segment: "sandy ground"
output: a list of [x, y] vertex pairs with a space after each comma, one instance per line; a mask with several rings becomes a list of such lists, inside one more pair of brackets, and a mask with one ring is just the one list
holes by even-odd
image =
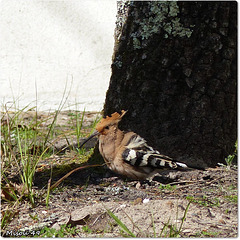
[[[208, 169], [204, 171], [200, 170], [185, 172], [172, 172], [156, 177], [151, 181], [130, 181], [117, 176], [105, 167], [90, 168], [77, 171], [64, 180], [51, 194], [49, 206], [45, 205], [44, 195], [49, 177], [50, 171], [48, 164], [55, 158], [56, 164], [53, 168], [53, 183], [70, 171], [79, 166], [76, 162], [71, 163], [74, 153], [67, 151], [58, 156], [52, 156], [40, 163], [34, 181], [34, 187], [38, 196], [36, 207], [32, 208], [26, 201], [21, 202], [12, 220], [2, 234], [6, 236], [13, 236], [13, 234], [34, 233], [40, 231], [45, 227], [59, 229], [62, 224], [70, 224], [78, 230], [73, 236], [78, 237], [122, 237], [127, 235], [109, 214], [108, 209], [124, 223], [131, 233], [139, 237], [169, 237], [172, 232], [179, 230], [178, 236], [183, 237], [238, 237], [238, 227], [237, 182], [238, 172], [235, 167], [228, 169], [224, 166]], [[58, 124], [66, 124], [68, 117], [65, 113], [59, 116]], [[7, 202], [2, 201], [2, 213], [7, 209]], [[185, 209], [191, 201], [188, 211]], [[89, 119], [93, 119], [93, 115], [89, 115]]]

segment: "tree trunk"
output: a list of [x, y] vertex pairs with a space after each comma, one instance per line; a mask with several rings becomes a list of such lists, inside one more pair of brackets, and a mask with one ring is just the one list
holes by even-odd
[[145, 138], [150, 145], [163, 153], [193, 166], [214, 166], [219, 162], [224, 162], [224, 158], [234, 151], [234, 145], [237, 138], [236, 89], [236, 79], [237, 3], [232, 1], [220, 2], [168, 2], [145, 1], [121, 4], [118, 9], [118, 17], [116, 33], [115, 53], [113, 57], [112, 74], [104, 108], [104, 116], [109, 115], [116, 111], [129, 110], [121, 123], [120, 128], [124, 130], [132, 130]]

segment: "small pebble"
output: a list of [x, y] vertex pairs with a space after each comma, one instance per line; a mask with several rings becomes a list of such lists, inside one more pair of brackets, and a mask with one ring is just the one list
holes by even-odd
[[143, 203], [148, 203], [150, 199], [145, 198], [143, 201]]

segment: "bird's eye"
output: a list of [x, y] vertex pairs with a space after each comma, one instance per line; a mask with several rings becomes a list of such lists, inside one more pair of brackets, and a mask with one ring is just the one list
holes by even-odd
[[104, 128], [108, 130], [109, 128], [109, 126], [107, 126]]

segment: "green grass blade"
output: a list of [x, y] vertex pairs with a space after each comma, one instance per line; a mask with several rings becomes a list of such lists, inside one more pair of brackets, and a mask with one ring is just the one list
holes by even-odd
[[128, 234], [130, 235], [128, 236], [135, 237], [136, 237], [136, 235], [130, 231], [127, 227], [117, 216], [112, 213], [114, 212], [112, 212], [108, 209], [107, 208], [107, 212], [111, 218], [113, 218], [118, 225]]
[[178, 233], [179, 235], [182, 229], [183, 224], [186, 218], [187, 213], [189, 209], [191, 202], [192, 201], [189, 201], [187, 206], [184, 212], [184, 215], [182, 219], [181, 224], [178, 230]]

